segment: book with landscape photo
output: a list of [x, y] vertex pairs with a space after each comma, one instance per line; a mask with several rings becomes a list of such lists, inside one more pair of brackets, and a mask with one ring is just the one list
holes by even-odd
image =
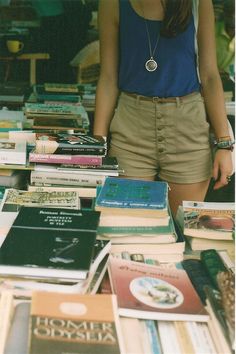
[[81, 111], [85, 112], [84, 111], [84, 108], [80, 106], [76, 106], [68, 104], [55, 104], [35, 103], [27, 103], [29, 102], [25, 103], [25, 113], [28, 117], [32, 115], [33, 116], [35, 116], [35, 114], [39, 114], [43, 115], [44, 114], [49, 115], [47, 114], [56, 115], [74, 115], [81, 116]]
[[235, 207], [234, 203], [221, 203], [205, 202], [183, 201], [183, 206], [178, 211], [180, 223], [182, 223], [184, 235], [194, 237], [213, 239], [220, 240], [233, 240], [234, 231], [235, 225]]
[[145, 217], [158, 217], [168, 216], [168, 185], [166, 182], [152, 181], [138, 180], [121, 178], [111, 177], [107, 177], [100, 191], [96, 200], [95, 209], [104, 213], [123, 215], [133, 215]]
[[77, 281], [80, 279], [86, 279], [89, 272], [92, 261], [98, 226], [100, 213], [92, 210], [88, 211], [82, 210], [58, 209], [54, 208], [32, 208], [22, 206], [0, 249], [0, 273], [5, 276], [41, 278], [50, 279], [62, 279], [65, 281]]
[[185, 270], [172, 268], [166, 268], [150, 265], [143, 263], [120, 259], [110, 256], [108, 269], [113, 291], [117, 296], [119, 312], [120, 316], [148, 319], [173, 321], [174, 320], [207, 322], [209, 317]]
[[70, 354], [80, 353], [107, 354], [116, 354], [123, 353], [123, 340], [121, 332], [116, 299], [115, 295], [98, 294], [92, 295], [64, 294], [40, 292], [34, 292], [32, 298], [29, 332], [29, 352], [32, 354], [61, 354], [65, 353]]
[[47, 92], [66, 93], [79, 93], [79, 91], [78, 84], [66, 83], [51, 83], [45, 82], [43, 86], [45, 91]]
[[26, 149], [26, 142], [17, 142], [11, 141], [7, 139], [0, 139], [0, 164], [10, 164], [25, 165], [26, 163], [26, 154], [27, 156]]
[[57, 134], [50, 134], [46, 132], [44, 133], [36, 133], [36, 137], [35, 148], [36, 153], [42, 153], [71, 154], [76, 154], [93, 155], [91, 154], [100, 155], [106, 155], [106, 140], [101, 136], [94, 136], [86, 134], [74, 133], [76, 134], [65, 134], [61, 133]]

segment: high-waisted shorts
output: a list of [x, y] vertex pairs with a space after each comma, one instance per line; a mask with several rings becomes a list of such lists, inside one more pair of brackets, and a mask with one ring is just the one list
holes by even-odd
[[157, 98], [149, 99], [142, 96], [138, 96], [121, 92], [116, 110], [110, 126], [111, 139], [110, 144], [109, 155], [117, 157], [120, 168], [124, 170], [124, 175], [130, 177], [152, 177], [156, 176], [168, 182], [185, 184], [186, 183], [197, 183], [211, 178], [212, 162], [212, 157], [209, 139], [209, 124], [207, 120], [205, 108], [203, 99], [200, 93], [194, 93], [186, 96], [165, 101]]

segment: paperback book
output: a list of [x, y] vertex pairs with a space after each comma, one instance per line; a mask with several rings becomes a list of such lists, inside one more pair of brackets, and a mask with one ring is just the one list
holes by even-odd
[[35, 207], [55, 208], [59, 208], [80, 209], [80, 199], [79, 195], [77, 191], [50, 191], [52, 192], [44, 191], [28, 191], [11, 188], [5, 190], [5, 192], [0, 208], [1, 211], [6, 212], [15, 212], [19, 211], [22, 206]]
[[132, 317], [136, 318], [173, 321], [175, 320], [188, 321], [197, 321], [204, 322], [208, 321], [209, 317], [185, 270], [172, 268], [165, 268], [158, 266], [153, 266], [148, 264], [115, 258], [111, 256], [109, 262], [108, 271], [113, 291], [117, 296], [119, 312], [120, 316]]
[[48, 154], [39, 154], [34, 150], [29, 153], [29, 161], [32, 162], [42, 163], [63, 164], [70, 164], [91, 165], [95, 165], [100, 166], [102, 163], [102, 156], [96, 155], [82, 155], [62, 154], [58, 154], [54, 153]]
[[184, 234], [187, 236], [220, 240], [231, 240], [233, 239], [235, 223], [235, 207], [234, 203], [223, 203], [203, 202], [183, 201], [183, 207], [179, 209], [178, 214], [178, 218], [183, 226]]
[[86, 279], [91, 265], [99, 220], [99, 212], [93, 211], [47, 208], [32, 208], [22, 206], [0, 249], [0, 273], [5, 276], [45, 278], [46, 279], [62, 279], [66, 282], [77, 281], [80, 279]]
[[8, 164], [25, 165], [26, 163], [26, 143], [24, 142], [17, 143], [17, 142], [6, 140], [8, 139], [0, 139], [0, 164]]
[[61, 133], [57, 134], [50, 134], [45, 132], [45, 133], [36, 134], [35, 149], [36, 153], [41, 153], [45, 154], [50, 153], [63, 154], [67, 154], [100, 155], [106, 155], [106, 140], [101, 136], [95, 136], [77, 133], [73, 134], [65, 134]]
[[97, 197], [95, 205], [95, 209], [104, 213], [122, 215], [133, 215], [145, 217], [159, 217], [168, 216], [168, 184], [165, 182], [151, 181], [127, 179], [123, 178], [107, 177]]

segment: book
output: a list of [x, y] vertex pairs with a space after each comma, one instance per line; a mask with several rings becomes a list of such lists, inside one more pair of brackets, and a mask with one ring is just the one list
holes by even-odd
[[80, 198], [78, 192], [74, 191], [50, 191], [52, 192], [44, 191], [30, 191], [20, 190], [12, 188], [13, 189], [6, 189], [0, 208], [1, 212], [15, 212], [19, 211], [22, 206], [35, 207], [55, 208], [59, 208], [80, 209]]
[[201, 251], [209, 249], [215, 249], [219, 251], [223, 250], [227, 251], [230, 257], [234, 259], [235, 257], [235, 248], [234, 241], [232, 240], [216, 240], [208, 239], [193, 237], [185, 236], [186, 242], [188, 244], [189, 244], [192, 251]]
[[207, 275], [208, 275], [212, 282], [212, 283], [217, 290], [218, 288], [217, 275], [218, 273], [226, 271], [227, 269], [223, 261], [220, 256], [215, 249], [207, 249], [209, 250], [205, 250], [200, 253], [200, 258]]
[[205, 268], [201, 260], [197, 259], [184, 259], [182, 262], [183, 267], [187, 273], [195, 289], [198, 293], [199, 296], [204, 304], [206, 303], [206, 294], [204, 288], [206, 286], [214, 287], [214, 284], [211, 279], [207, 273]]
[[45, 91], [50, 92], [55, 92], [72, 93], [79, 93], [78, 84], [74, 84], [70, 83], [66, 84], [67, 83], [44, 83], [44, 87]]
[[43, 171], [33, 170], [30, 175], [30, 183], [33, 185], [40, 185], [55, 186], [53, 185], [61, 186], [92, 187], [94, 188], [99, 185], [103, 184], [106, 177], [101, 175], [81, 174], [73, 174], [55, 171]]
[[50, 154], [42, 154], [36, 153], [35, 150], [34, 150], [29, 153], [29, 161], [32, 162], [43, 163], [58, 164], [67, 163], [71, 164], [90, 165], [88, 164], [95, 165], [95, 164], [98, 166], [102, 164], [102, 156], [96, 155], [86, 155], [58, 154], [54, 153]]
[[117, 171], [119, 169], [119, 165], [116, 157], [107, 156], [107, 155], [102, 157], [102, 163], [99, 167], [99, 169], [97, 165], [80, 165], [66, 164], [62, 164], [59, 166], [58, 167], [59, 170], [65, 170], [76, 171], [82, 169], [88, 169], [93, 170], [97, 172], [101, 172], [103, 170], [109, 172], [115, 170], [113, 171]]
[[96, 354], [100, 353], [113, 354], [118, 354], [123, 352], [123, 344], [117, 308], [116, 297], [113, 295], [100, 294], [90, 295], [66, 294], [35, 292], [32, 297], [30, 322], [29, 331], [29, 352], [32, 354], [37, 354], [90, 353]]
[[99, 219], [99, 212], [93, 211], [47, 208], [32, 208], [23, 206], [20, 210], [0, 249], [0, 271], [2, 275], [20, 277], [25, 276], [49, 279], [62, 279], [65, 281], [77, 281], [80, 279], [86, 279], [91, 264]]
[[6, 102], [13, 103], [23, 103], [25, 99], [30, 92], [30, 89], [28, 84], [19, 83], [15, 82], [6, 82], [0, 84], [0, 101], [3, 102], [8, 103]]
[[[183, 206], [182, 210], [184, 221], [184, 234], [187, 236], [220, 240], [231, 240], [233, 239], [235, 223], [235, 207], [234, 203], [223, 203], [203, 202], [183, 201]], [[179, 211], [181, 214], [181, 209]]]
[[51, 134], [44, 132], [46, 133], [36, 133], [35, 152], [45, 154], [49, 153], [62, 154], [68, 154], [97, 155], [106, 155], [106, 140], [101, 136], [94, 136], [86, 134], [74, 133], [76, 134], [65, 134], [61, 133], [57, 134]]
[[150, 181], [130, 179], [111, 177], [107, 177], [96, 199], [95, 209], [104, 213], [110, 214], [127, 215], [134, 215], [144, 217], [159, 217], [168, 216], [167, 202], [168, 192], [168, 185], [166, 182]]
[[44, 114], [49, 115], [47, 114], [56, 115], [76, 115], [80, 116], [81, 115], [81, 111], [82, 109], [84, 113], [84, 108], [80, 106], [76, 106], [68, 104], [54, 104], [36, 103], [32, 103], [26, 102], [25, 105], [25, 114], [28, 116], [35, 116], [35, 114], [39, 114], [43, 115]]
[[28, 184], [28, 188], [27, 186], [28, 191], [49, 191], [47, 192], [54, 191], [77, 191], [79, 195], [80, 198], [90, 198], [94, 199], [96, 196], [96, 187], [88, 187], [72, 186], [74, 187], [68, 186], [55, 186], [57, 185], [49, 186], [42, 186], [32, 185]]
[[15, 306], [12, 321], [7, 338], [5, 347], [4, 354], [26, 354], [28, 349], [28, 330], [30, 314], [30, 301], [19, 301]]
[[[29, 175], [28, 177], [28, 175], [27, 171], [19, 170], [15, 170], [12, 169], [8, 170], [0, 170], [0, 186], [10, 188], [22, 188], [26, 187]], [[5, 174], [4, 171], [8, 171], [8, 174]]]
[[26, 163], [26, 143], [24, 142], [19, 143], [5, 139], [0, 139], [0, 164], [10, 164], [25, 165]]
[[117, 296], [118, 306], [120, 315], [130, 317], [146, 319], [174, 321], [175, 320], [186, 320], [206, 322], [209, 317], [185, 270], [179, 269], [170, 269], [151, 265], [144, 263], [110, 257], [108, 269], [113, 291]]
[[15, 131], [22, 130], [23, 128], [23, 126], [22, 121], [18, 120], [4, 120], [0, 121], [0, 132], [4, 132]]
[[48, 129], [61, 131], [70, 130], [75, 131], [79, 131], [85, 133], [87, 132], [88, 126], [84, 127], [81, 122], [77, 119], [73, 119], [53, 118], [55, 119], [47, 118], [42, 118], [38, 117], [33, 119], [33, 122], [31, 126], [32, 129], [44, 129], [42, 130]]

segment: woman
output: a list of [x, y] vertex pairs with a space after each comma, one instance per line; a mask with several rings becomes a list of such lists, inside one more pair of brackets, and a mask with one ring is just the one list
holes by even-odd
[[[229, 150], [232, 146], [229, 135], [222, 85], [218, 71], [216, 61], [214, 34], [214, 14], [211, 0], [199, 0], [198, 13], [198, 30], [197, 37], [199, 64], [199, 77], [196, 57], [195, 40], [195, 31], [191, 0], [100, 0], [99, 11], [101, 70], [97, 88], [94, 127], [94, 134], [106, 136], [111, 132], [110, 154], [117, 157], [126, 177], [153, 180], [157, 177], [168, 182], [170, 187], [169, 196], [170, 205], [174, 214], [183, 200], [204, 200], [211, 176], [216, 180], [214, 188], [218, 189], [227, 184], [232, 170], [231, 152]], [[213, 165], [209, 140], [209, 124], [206, 117], [206, 113], [218, 141], [218, 146]]]

